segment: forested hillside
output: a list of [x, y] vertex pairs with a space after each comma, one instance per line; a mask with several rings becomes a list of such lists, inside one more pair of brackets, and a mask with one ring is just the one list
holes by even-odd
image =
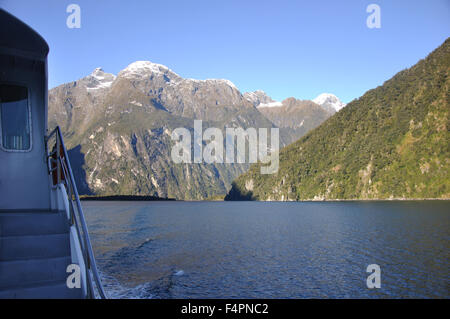
[[450, 103], [449, 99], [450, 39], [447, 40], [426, 58], [410, 68], [400, 72], [381, 86], [367, 92], [360, 98], [353, 101], [322, 124], [299, 140], [280, 151], [280, 168], [277, 174], [270, 175], [260, 175], [259, 164], [253, 165], [249, 171], [235, 180], [227, 199], [286, 200], [423, 198], [450, 198], [450, 182], [449, 117]]

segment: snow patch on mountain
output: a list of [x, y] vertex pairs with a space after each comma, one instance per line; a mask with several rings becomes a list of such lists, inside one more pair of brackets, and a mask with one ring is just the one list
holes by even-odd
[[89, 90], [95, 90], [109, 88], [112, 84], [116, 78], [116, 76], [112, 74], [106, 73], [104, 71], [101, 67], [97, 67], [87, 78], [87, 81], [89, 81], [87, 88]]
[[341, 109], [347, 105], [341, 101], [338, 97], [333, 94], [327, 93], [323, 93], [311, 101], [321, 106], [331, 108], [337, 112]]
[[279, 107], [283, 106], [282, 102], [275, 101], [273, 102], [265, 103], [261, 103], [257, 106], [258, 108], [267, 107]]
[[262, 90], [258, 90], [253, 92], [247, 92], [243, 94], [244, 98], [250, 102], [256, 107], [260, 105], [262, 103], [270, 103], [275, 102], [274, 100], [263, 91]]
[[202, 84], [225, 85], [237, 90], [239, 89], [231, 81], [224, 79], [212, 79], [200, 80], [188, 78], [184, 79], [166, 66], [161, 64], [155, 63], [148, 61], [136, 61], [127, 66], [126, 68], [119, 72], [118, 77], [135, 78], [142, 78], [151, 74], [154, 75], [158, 75], [167, 77], [170, 80], [171, 84], [177, 84], [182, 82], [182, 81], [195, 83]]
[[165, 75], [172, 79], [175, 78], [182, 78], [174, 72], [164, 65], [155, 63], [148, 61], [136, 61], [127, 66], [126, 68], [119, 72], [118, 77], [135, 78], [141, 78], [150, 74]]

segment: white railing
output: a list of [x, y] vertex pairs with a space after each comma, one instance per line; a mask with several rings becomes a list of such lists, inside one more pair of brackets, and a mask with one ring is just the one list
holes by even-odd
[[[78, 192], [67, 152], [60, 127], [58, 125], [46, 138], [46, 148], [47, 160], [49, 171], [55, 184], [59, 184], [63, 183], [68, 196], [70, 215], [70, 224], [75, 226], [82, 251], [85, 266], [88, 298], [94, 298], [99, 297], [103, 299], [107, 298], [100, 279], [93, 252]], [[55, 136], [55, 143], [51, 152], [48, 151], [49, 142]]]

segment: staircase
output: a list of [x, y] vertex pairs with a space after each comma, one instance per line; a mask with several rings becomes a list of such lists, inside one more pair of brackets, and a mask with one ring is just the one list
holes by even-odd
[[61, 211], [0, 211], [0, 298], [82, 298], [82, 289], [75, 288], [71, 289], [66, 286], [66, 280], [69, 275], [66, 271], [67, 266], [72, 263], [69, 232], [69, 223], [65, 212]]

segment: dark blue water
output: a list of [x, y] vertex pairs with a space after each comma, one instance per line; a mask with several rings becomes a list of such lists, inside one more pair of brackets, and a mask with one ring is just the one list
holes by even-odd
[[[431, 202], [346, 202], [288, 203], [253, 202], [83, 202], [94, 249], [107, 291], [114, 298], [410, 298], [450, 298], [450, 280], [449, 254], [450, 224], [450, 202], [435, 201]], [[368, 264], [378, 264], [381, 269], [381, 289], [368, 289], [366, 283]]]

